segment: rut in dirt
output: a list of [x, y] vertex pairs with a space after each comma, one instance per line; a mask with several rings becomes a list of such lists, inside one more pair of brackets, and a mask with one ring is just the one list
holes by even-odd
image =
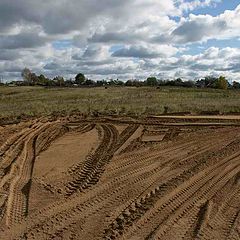
[[[168, 123], [166, 119], [123, 120], [113, 119], [99, 119], [75, 122], [60, 121], [56, 122], [37, 122], [12, 134], [5, 143], [0, 146], [1, 159], [0, 164], [0, 214], [1, 224], [0, 233], [1, 239], [104, 239], [167, 239], [217, 239], [240, 239], [240, 125], [234, 118], [234, 122], [224, 120], [216, 122], [200, 119], [183, 121], [177, 119]], [[51, 152], [51, 143], [61, 138], [67, 133], [74, 137], [74, 133], [82, 134], [86, 138], [95, 131], [98, 142], [81, 163], [76, 155], [75, 166], [70, 166], [65, 172], [54, 175], [54, 169], [52, 169], [51, 181], [43, 177], [45, 184], [40, 184], [33, 174], [34, 163], [37, 157], [43, 150]], [[44, 185], [50, 185], [57, 191], [47, 191]], [[42, 201], [35, 199], [38, 193], [45, 196]], [[33, 197], [28, 199], [31, 192]], [[34, 204], [35, 210], [30, 209]]]

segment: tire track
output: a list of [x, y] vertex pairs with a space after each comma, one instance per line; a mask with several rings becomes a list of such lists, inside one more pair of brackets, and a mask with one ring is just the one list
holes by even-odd
[[103, 136], [102, 140], [100, 144], [93, 154], [89, 155], [86, 160], [82, 168], [83, 169], [76, 169], [74, 173], [75, 173], [74, 180], [66, 184], [66, 193], [68, 196], [71, 195], [77, 191], [81, 191], [97, 183], [105, 169], [106, 166], [109, 162], [113, 156], [118, 139], [118, 133], [115, 127], [112, 125], [105, 124], [107, 125], [99, 125], [103, 131]]
[[[224, 181], [228, 181], [234, 174], [235, 169], [231, 168], [226, 174], [218, 174], [216, 178], [211, 181], [210, 188], [206, 189], [203, 188], [198, 190], [197, 194], [193, 195], [190, 200], [182, 205], [179, 210], [176, 210], [174, 214], [169, 217], [171, 218], [164, 222], [164, 226], [162, 225], [158, 228], [154, 235], [154, 239], [175, 239], [176, 237], [180, 238], [184, 238], [187, 233], [186, 230], [191, 229], [188, 231], [192, 231], [193, 239], [195, 239], [198, 232], [201, 227], [204, 223], [204, 219], [205, 219], [207, 214], [208, 202], [206, 199], [211, 199], [211, 196], [220, 189], [224, 185]], [[186, 225], [179, 226], [179, 222], [181, 222], [184, 216], [194, 224], [191, 228], [191, 224], [184, 226]], [[195, 208], [199, 201], [204, 201], [198, 208], [197, 215], [190, 212]], [[219, 182], [223, 184], [218, 188]], [[238, 170], [240, 168], [238, 164], [233, 167], [238, 166]], [[173, 228], [177, 225], [178, 228], [176, 229]], [[166, 229], [166, 225], [168, 225], [168, 230]], [[230, 177], [228, 179], [228, 173]], [[198, 196], [200, 192], [201, 196]], [[225, 175], [227, 177], [224, 179]], [[218, 238], [221, 239], [223, 238]]]
[[[133, 173], [129, 173], [128, 176], [130, 178], [129, 180], [125, 180], [125, 181], [128, 185], [130, 179], [134, 176]], [[106, 200], [106, 195], [107, 193], [105, 189], [103, 193], [102, 195], [103, 195], [101, 200]], [[118, 184], [122, 185], [124, 183], [117, 183], [116, 180], [112, 183], [115, 183], [115, 185], [120, 185]], [[143, 173], [144, 172], [148, 169], [147, 168], [143, 166], [142, 169]], [[110, 189], [109, 192], [110, 190], [109, 196], [110, 196], [112, 195]], [[144, 180], [147, 178], [145, 177], [142, 179]], [[148, 175], [153, 173], [151, 172], [149, 173], [148, 174]], [[122, 176], [121, 178], [118, 180], [122, 180]], [[153, 170], [151, 171], [155, 171], [157, 170]], [[98, 197], [99, 199], [99, 196]]]
[[240, 200], [240, 191], [239, 186], [236, 186], [232, 193], [228, 195], [224, 202], [220, 207], [217, 213], [214, 217], [214, 218], [210, 220], [207, 226], [206, 226], [200, 231], [198, 235], [198, 239], [226, 239], [231, 235], [231, 231], [235, 228], [235, 223], [237, 223], [237, 218], [239, 218], [239, 214], [240, 208], [239, 204]]
[[[201, 187], [205, 184], [210, 181], [211, 177], [214, 177], [219, 171], [219, 166], [224, 169], [219, 163], [218, 164], [208, 168], [207, 170], [204, 170], [199, 173], [191, 178], [191, 181], [186, 181], [176, 189], [179, 189], [177, 193], [171, 192], [158, 200], [150, 210], [138, 221], [137, 225], [131, 231], [129, 228], [129, 234], [126, 235], [125, 238], [130, 239], [130, 234], [134, 234], [137, 228], [139, 233], [139, 227], [143, 228], [141, 231], [142, 236], [147, 236], [146, 233], [153, 229], [154, 224], [152, 219], [151, 222], [151, 226], [145, 223], [150, 223], [150, 218], [154, 218], [157, 223], [165, 221], [166, 217], [170, 215], [173, 212], [185, 201], [194, 193]], [[226, 163], [226, 159], [221, 160], [221, 164], [225, 167], [228, 163]], [[158, 213], [162, 212], [162, 216], [166, 216], [163, 219]]]
[[118, 141], [115, 146], [114, 152], [115, 152], [130, 138], [139, 127], [140, 126], [136, 124], [132, 124], [130, 125], [123, 130], [119, 136]]
[[[129, 121], [127, 126], [120, 135], [114, 125], [106, 120], [88, 120], [75, 127], [63, 119], [63, 123], [59, 122], [45, 123], [37, 122], [24, 132], [24, 131], [3, 148], [0, 164], [3, 168], [1, 182], [6, 195], [0, 191], [0, 220], [7, 221], [8, 228], [1, 227], [0, 232], [1, 239], [80, 239], [88, 240], [113, 239], [159, 239], [163, 240], [180, 239], [188, 240], [193, 239], [239, 239], [240, 205], [239, 179], [240, 165], [240, 136], [238, 127], [227, 126], [214, 128], [206, 127], [190, 127], [192, 130], [183, 135], [177, 135], [181, 130], [179, 125], [167, 126], [169, 140], [175, 141], [163, 141], [157, 145], [149, 144], [142, 149], [118, 155], [118, 151], [122, 146], [127, 147], [130, 137], [142, 128], [139, 121]], [[67, 176], [59, 179], [54, 186], [40, 180], [36, 189], [49, 188], [54, 194], [43, 193], [58, 201], [47, 204], [40, 203], [44, 208], [28, 213], [28, 197], [31, 185], [31, 177], [35, 156], [48, 147], [54, 139], [68, 131], [88, 132], [96, 125], [101, 141], [94, 151], [90, 153], [82, 165], [76, 165]], [[59, 190], [55, 185], [62, 187], [62, 194], [55, 195]], [[162, 127], [163, 122], [159, 119], [155, 125]], [[153, 126], [151, 122], [144, 121], [147, 126]]]
[[[210, 166], [217, 162], [222, 154], [219, 153], [219, 149], [216, 149], [215, 163], [213, 160], [209, 161], [210, 157], [211, 159], [215, 155], [211, 154], [210, 156], [205, 152], [200, 150], [198, 154], [192, 156], [187, 158], [188, 159], [188, 163], [187, 167], [180, 169], [177, 164], [179, 159], [172, 159], [172, 164], [169, 158], [169, 162], [172, 166], [176, 165], [176, 168], [171, 167], [170, 172], [174, 172], [174, 169], [178, 174], [175, 173], [172, 178], [171, 178], [166, 182], [161, 182], [161, 184], [155, 187], [153, 185], [152, 187], [145, 196], [143, 196], [135, 203], [134, 210], [135, 211], [132, 215], [126, 216], [124, 221], [128, 224], [135, 221], [153, 206], [155, 201], [162, 197], [167, 192], [172, 191], [185, 181], [186, 181], [199, 172], [204, 169], [207, 165]], [[105, 231], [107, 232], [111, 232], [111, 230], [116, 224], [114, 220], [111, 227]], [[132, 206], [125, 211], [132, 212]], [[164, 173], [165, 176], [168, 173]], [[120, 227], [122, 228], [124, 224]], [[144, 164], [140, 162], [140, 164]]]
[[[2, 180], [0, 186], [8, 185], [8, 188], [4, 190], [8, 196], [6, 207], [6, 224], [9, 226], [15, 223], [21, 222], [24, 217], [26, 217], [28, 210], [28, 196], [30, 188], [31, 182], [31, 177], [35, 156], [43, 149], [47, 147], [49, 143], [67, 130], [60, 125], [57, 125], [57, 127], [52, 124], [47, 123], [43, 124], [40, 123], [28, 131], [21, 137], [17, 141], [17, 143], [12, 146], [6, 151], [10, 151], [7, 156], [9, 158], [5, 158], [2, 164], [2, 168], [8, 169], [8, 172]], [[39, 136], [45, 131], [47, 132], [49, 137], [40, 140]], [[22, 147], [19, 152], [19, 143]], [[18, 155], [16, 155], [16, 147], [17, 151]]]
[[[149, 171], [148, 170], [145, 166], [145, 171]], [[104, 199], [105, 200], [103, 197], [102, 201]], [[152, 183], [151, 181], [151, 183], [150, 186]], [[71, 220], [70, 222], [72, 223]], [[161, 165], [161, 167], [162, 167], [162, 166]], [[144, 168], [143, 167], [143, 169], [144, 169]], [[122, 184], [121, 183], [121, 185], [122, 185]], [[129, 203], [128, 202], [128, 204], [129, 204]], [[91, 207], [92, 207], [92, 206], [91, 205]], [[89, 210], [90, 212], [90, 209]], [[89, 217], [89, 216], [88, 215], [88, 217]]]
[[[74, 218], [79, 220], [79, 217], [84, 218], [89, 217], [96, 212], [99, 211], [108, 205], [112, 205], [114, 202], [118, 205], [120, 190], [124, 193], [125, 187], [131, 183], [134, 185], [135, 182], [144, 181], [153, 174], [151, 172], [146, 173], [144, 169], [140, 175], [137, 171], [135, 174], [135, 178], [133, 172], [129, 173], [128, 174], [125, 179], [121, 179], [121, 184], [115, 181], [110, 184], [106, 184], [106, 187], [102, 188], [99, 193], [95, 193], [93, 197], [83, 204], [80, 204], [78, 199], [76, 202], [70, 209], [68, 205], [66, 210], [61, 210], [57, 215], [53, 215], [52, 219], [45, 219], [41, 228], [42, 229], [41, 234], [45, 232], [44, 239], [50, 234], [48, 231], [50, 229], [49, 222], [54, 223], [54, 229], [57, 229], [57, 226], [60, 225], [60, 230], [62, 226], [67, 226], [66, 221], [72, 223], [74, 220]], [[35, 239], [43, 238], [43, 235], [39, 236], [36, 232], [35, 235]], [[140, 190], [138, 188], [134, 188], [135, 194]], [[39, 229], [39, 225], [36, 224], [37, 229]], [[31, 231], [35, 228], [31, 227]], [[143, 188], [141, 185], [139, 187]]]

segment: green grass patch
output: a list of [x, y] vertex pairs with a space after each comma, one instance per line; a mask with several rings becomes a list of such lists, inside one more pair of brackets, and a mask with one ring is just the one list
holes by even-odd
[[148, 87], [122, 87], [96, 88], [53, 88], [31, 87], [0, 87], [0, 117], [19, 116], [23, 114], [33, 116], [48, 115], [54, 112], [60, 112], [64, 111], [68, 113], [75, 110], [85, 113], [96, 111], [107, 114], [115, 113], [120, 114], [133, 114], [138, 115], [161, 114], [164, 112], [164, 107], [168, 107], [168, 112], [186, 112], [199, 113], [203, 111], [219, 111], [223, 113], [234, 112], [240, 112], [240, 91], [236, 90], [227, 90], [205, 89], [188, 88], [162, 87], [159, 89]]

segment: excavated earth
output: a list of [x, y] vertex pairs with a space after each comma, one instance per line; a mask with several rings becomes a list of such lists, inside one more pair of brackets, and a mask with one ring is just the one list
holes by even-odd
[[240, 240], [240, 116], [205, 116], [152, 117], [140, 119], [113, 117], [102, 117], [85, 119], [80, 116], [72, 116], [52, 119], [44, 119], [26, 120], [17, 124], [0, 126], [0, 239], [38, 239], [69, 239], [86, 240], [105, 239], [148, 240], [152, 239], [169, 240], [187, 239], [218, 240]]

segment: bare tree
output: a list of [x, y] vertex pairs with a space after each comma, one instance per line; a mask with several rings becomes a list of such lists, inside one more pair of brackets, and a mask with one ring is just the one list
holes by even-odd
[[32, 74], [30, 70], [28, 68], [24, 68], [22, 71], [21, 75], [24, 81], [29, 82], [27, 83], [31, 83], [32, 79], [30, 78], [32, 78]]

